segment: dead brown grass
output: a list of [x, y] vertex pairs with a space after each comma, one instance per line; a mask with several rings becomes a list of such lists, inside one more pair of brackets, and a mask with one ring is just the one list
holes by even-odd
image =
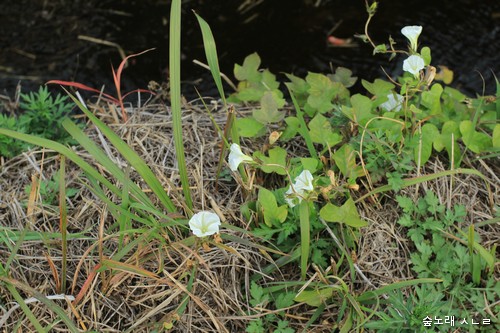
[[[65, 300], [54, 300], [84, 329], [102, 332], [150, 332], [173, 325], [172, 332], [244, 332], [249, 321], [269, 313], [265, 308], [253, 315], [244, 314], [250, 309], [248, 292], [251, 276], [272, 262], [267, 254], [253, 247], [232, 241], [197, 252], [165, 234], [165, 242], [152, 241], [141, 244], [123, 262], [141, 267], [157, 274], [159, 278], [148, 278], [124, 272], [101, 272], [93, 279], [89, 290], [75, 307]], [[238, 209], [248, 198], [235, 181], [222, 179], [215, 188], [215, 173], [219, 157], [219, 137], [205, 111], [194, 103], [186, 103], [183, 115], [185, 148], [195, 210], [213, 210], [229, 223], [242, 228], [248, 228]], [[365, 201], [361, 206], [363, 217], [371, 223], [362, 230], [356, 262], [365, 276], [357, 281], [355, 293], [413, 277], [408, 260], [409, 244], [402, 229], [395, 224], [399, 213], [391, 196], [379, 197], [380, 206]], [[98, 240], [102, 236], [105, 255], [109, 257], [117, 251], [117, 238], [99, 230], [107, 230], [115, 222], [105, 206], [81, 183], [83, 174], [71, 163], [67, 170], [68, 186], [80, 187], [80, 194], [68, 201], [68, 232], [85, 234], [69, 241], [68, 286], [66, 294], [76, 296], [99, 261]], [[24, 191], [34, 175], [47, 180], [57, 169], [57, 157], [47, 151], [33, 150], [0, 165], [0, 225], [3, 229], [57, 232], [59, 223], [59, 207], [43, 205], [38, 197], [32, 214], [27, 216], [27, 195]], [[93, 110], [145, 159], [163, 184], [178, 207], [184, 206], [176, 165], [169, 110], [159, 105], [150, 105], [129, 110], [130, 120], [125, 125], [117, 124], [108, 105], [92, 105]], [[55, 277], [50, 268], [50, 261], [59, 269], [62, 256], [60, 241], [36, 238], [22, 243], [10, 268], [12, 278], [35, 289], [46, 296], [58, 294]], [[493, 218], [484, 183], [474, 176], [460, 175], [452, 178], [444, 178], [404, 190], [406, 194], [415, 196], [432, 189], [448, 206], [459, 202], [467, 207], [469, 224]], [[7, 313], [14, 305], [12, 295], [0, 284], [0, 316], [6, 319], [0, 326], [2, 332], [32, 332], [33, 328], [20, 309]], [[499, 165], [468, 161], [488, 177], [495, 203], [500, 203]], [[30, 303], [30, 308], [43, 325], [54, 323], [53, 332], [66, 332], [65, 326], [57, 322], [57, 317], [40, 303]], [[288, 310], [287, 316], [295, 329], [301, 329], [315, 310], [298, 304]], [[338, 309], [337, 304], [325, 308], [323, 317], [307, 330], [314, 333], [331, 331]], [[500, 234], [498, 222], [477, 228], [485, 248], [499, 243]], [[126, 165], [112, 146], [90, 127], [88, 132], [122, 168]], [[298, 268], [284, 267], [263, 279], [267, 282], [297, 278]], [[0, 259], [5, 262], [16, 243], [12, 236], [10, 243], [0, 242]], [[448, 168], [439, 160], [433, 160], [422, 172], [436, 172]], [[300, 155], [305, 149], [301, 144], [293, 142], [287, 147], [292, 154]], [[215, 111], [214, 120], [222, 126], [226, 118], [224, 111]], [[186, 288], [190, 273], [196, 270], [196, 279], [190, 293]], [[223, 232], [256, 241], [245, 234], [224, 230]], [[185, 299], [187, 308], [180, 317], [177, 312]], [[132, 171], [131, 178], [146, 189], [141, 180]], [[80, 155], [93, 164], [91, 157], [80, 151]], [[257, 150], [262, 143], [247, 143]], [[33, 295], [21, 293], [27, 299]]]

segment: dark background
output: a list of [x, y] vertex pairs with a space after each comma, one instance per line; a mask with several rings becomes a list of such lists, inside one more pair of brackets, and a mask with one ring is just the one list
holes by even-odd
[[[126, 1], [112, 0], [97, 1], [34, 0], [3, 1], [0, 5], [0, 94], [12, 97], [19, 82], [24, 93], [52, 79], [76, 81], [100, 89], [104, 84], [107, 92], [114, 92], [110, 65], [117, 67], [121, 59], [116, 48], [78, 39], [79, 34], [118, 44], [128, 55], [150, 48], [157, 49], [133, 60], [123, 74], [123, 90], [146, 88], [150, 79], [159, 82], [168, 81], [168, 22], [171, 1]], [[329, 48], [326, 41], [329, 31], [339, 23], [338, 27], [333, 33], [336, 37], [349, 38], [358, 33], [363, 33], [366, 18], [365, 1], [308, 1], [319, 5], [308, 4], [306, 0], [266, 0], [254, 7], [241, 8], [243, 0], [183, 1], [182, 42], [183, 65], [182, 69], [183, 93], [189, 98], [195, 98], [194, 85], [205, 95], [216, 96], [208, 71], [192, 64], [193, 59], [205, 60], [199, 26], [191, 10], [196, 10], [210, 24], [216, 39], [222, 71], [231, 77], [234, 62], [241, 63], [246, 55], [258, 51], [265, 66], [275, 73], [285, 72], [303, 76], [309, 71], [328, 73], [337, 66], [349, 67], [358, 77], [371, 80], [385, 76], [382, 67], [393, 76], [401, 73], [402, 56], [388, 63], [388, 56], [372, 56], [372, 48], [358, 41], [359, 48]], [[406, 41], [399, 31], [406, 25], [423, 25], [423, 31], [419, 41], [432, 49], [432, 65], [446, 65], [455, 72], [454, 85], [472, 97], [477, 93], [493, 94], [495, 90], [494, 74], [499, 77], [500, 43], [500, 0], [471, 1], [467, 0], [440, 1], [416, 0], [380, 0], [378, 11], [371, 24], [370, 33], [376, 43], [387, 42], [390, 34], [397, 41], [400, 48], [406, 48]]]

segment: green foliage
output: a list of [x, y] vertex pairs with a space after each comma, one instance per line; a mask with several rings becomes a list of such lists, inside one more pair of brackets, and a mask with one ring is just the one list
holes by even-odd
[[[272, 293], [268, 288], [264, 289], [252, 280], [250, 288], [250, 305], [255, 308], [260, 312], [264, 309], [273, 308], [276, 310], [284, 309], [290, 307], [294, 302], [294, 293], [283, 291]], [[245, 331], [249, 333], [264, 333], [268, 332], [281, 333], [293, 333], [296, 331], [289, 326], [289, 322], [285, 319], [285, 311], [278, 311], [277, 314], [268, 314], [250, 322], [249, 323]]]
[[71, 142], [71, 137], [63, 128], [62, 123], [69, 115], [75, 103], [67, 102], [69, 96], [56, 95], [55, 100], [48, 91], [47, 87], [40, 87], [38, 92], [31, 92], [28, 94], [21, 94], [22, 101], [20, 104], [21, 109], [25, 110], [21, 117], [20, 122], [26, 124], [27, 132], [35, 135], [65, 144]]
[[[27, 133], [59, 142], [63, 144], [73, 144], [75, 143], [67, 132], [63, 129], [62, 122], [69, 117], [74, 104], [70, 102], [66, 102], [69, 97], [58, 94], [55, 98], [48, 92], [47, 87], [40, 87], [38, 92], [31, 92], [28, 94], [21, 94], [21, 100], [20, 107], [23, 111], [17, 116], [8, 116], [0, 114], [0, 128], [11, 130], [21, 133]], [[0, 135], [0, 156], [11, 158], [30, 148], [31, 145], [4, 135]]]
[[419, 278], [435, 277], [443, 280], [442, 284], [435, 286], [434, 294], [441, 295], [442, 301], [446, 308], [454, 310], [464, 317], [471, 313], [471, 309], [485, 317], [489, 317], [485, 310], [484, 299], [479, 301], [483, 294], [489, 302], [494, 303], [495, 295], [500, 285], [494, 278], [488, 261], [497, 261], [489, 256], [489, 252], [481, 253], [480, 239], [475, 234], [471, 234], [473, 238], [468, 241], [476, 246], [467, 247], [465, 239], [461, 242], [453, 241], [453, 239], [463, 239], [464, 232], [456, 232], [456, 228], [462, 224], [466, 215], [466, 208], [461, 205], [456, 205], [451, 209], [447, 209], [432, 191], [428, 191], [424, 197], [420, 198], [415, 202], [409, 198], [401, 196], [396, 196], [397, 202], [404, 212], [397, 223], [408, 229], [408, 235], [414, 245], [415, 249], [410, 256], [413, 269]]
[[[29, 145], [23, 142], [7, 136], [0, 135], [0, 156], [4, 156], [8, 158], [14, 157], [19, 154], [23, 151], [29, 149]], [[21, 132], [26, 132], [25, 126], [18, 121], [15, 117], [7, 116], [0, 113], [0, 128], [4, 128], [10, 130]]]
[[[235, 120], [240, 136], [256, 138], [272, 133], [273, 139], [254, 152], [254, 167], [264, 181], [257, 186], [256, 201], [245, 206], [245, 215], [255, 223], [250, 224], [253, 233], [270, 241], [289, 256], [286, 260], [278, 256], [278, 260], [300, 263], [302, 281], [311, 271], [311, 263], [317, 265], [316, 271], [329, 268], [331, 257], [340, 260], [338, 276], [352, 272], [354, 263], [348, 258], [356, 249], [360, 229], [366, 225], [355, 205], [367, 195], [356, 201], [357, 191], [376, 193], [391, 190], [398, 193], [402, 188], [424, 181], [428, 176], [416, 179], [408, 178], [439, 154], [447, 156], [452, 170], [460, 166], [464, 154], [469, 151], [479, 156], [498, 152], [500, 144], [500, 124], [496, 123], [500, 107], [486, 98], [468, 98], [457, 90], [433, 81], [430, 49], [425, 46], [417, 50], [418, 43], [414, 43], [407, 55], [419, 55], [425, 65], [420, 73], [405, 73], [391, 82], [381, 79], [360, 81], [367, 92], [351, 95], [349, 90], [357, 80], [347, 68], [337, 68], [333, 74], [309, 73], [303, 78], [287, 73], [285, 81], [294, 109], [284, 109], [284, 100], [275, 77], [267, 70], [260, 69], [261, 61], [256, 53], [245, 58], [242, 65], [235, 65], [234, 74], [239, 81], [237, 92], [230, 97], [233, 102], [260, 102], [251, 115]], [[465, 209], [459, 205], [447, 211], [433, 193], [429, 192], [415, 204], [407, 198], [396, 197], [404, 212], [399, 221], [400, 225], [408, 228], [408, 236], [413, 243], [412, 266], [419, 279], [410, 284], [397, 283], [387, 291], [392, 293], [387, 301], [382, 300], [385, 312], [374, 312], [380, 320], [370, 321], [368, 327], [385, 331], [419, 331], [422, 327], [423, 314], [429, 311], [442, 311], [444, 307], [480, 310], [468, 300], [479, 295], [472, 290], [489, 285], [488, 293], [492, 294], [491, 277], [495, 260], [490, 252], [483, 247], [473, 230], [466, 234], [456, 230], [465, 215]], [[339, 290], [342, 296], [341, 331], [346, 332], [365, 320], [360, 305], [367, 299], [356, 299], [343, 284], [340, 289], [325, 285], [303, 289], [293, 301], [319, 308], [335, 301]], [[373, 45], [375, 53], [388, 53], [393, 57], [400, 53], [391, 37], [388, 44]], [[415, 293], [407, 300], [399, 289], [421, 283], [442, 281], [441, 285], [414, 288]], [[270, 331], [269, 320], [264, 317], [253, 323], [246, 329], [253, 332]], [[305, 169], [312, 173], [311, 187], [304, 190], [296, 179]], [[292, 144], [307, 147], [308, 155], [294, 156], [295, 150], [287, 150]], [[272, 299], [255, 294], [255, 303], [265, 300], [268, 306]], [[377, 9], [375, 2], [367, 8], [370, 14], [369, 21]], [[346, 249], [333, 240], [341, 237]], [[371, 42], [367, 30], [361, 39]], [[339, 283], [336, 275], [331, 282], [332, 286]], [[434, 292], [440, 297], [431, 298], [428, 293]]]

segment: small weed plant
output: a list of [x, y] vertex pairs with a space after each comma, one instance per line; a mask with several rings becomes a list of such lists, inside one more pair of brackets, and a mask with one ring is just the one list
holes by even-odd
[[[71, 116], [70, 115], [75, 104], [68, 101], [69, 97], [58, 94], [54, 98], [47, 87], [40, 87], [38, 91], [20, 95], [21, 99], [20, 105], [21, 113], [17, 116], [0, 115], [0, 127], [24, 133], [28, 133], [43, 138], [56, 141], [62, 144], [75, 143], [62, 125], [63, 120]], [[0, 155], [9, 158], [13, 157], [28, 149], [31, 145], [13, 139], [8, 136], [0, 135]]]
[[[43, 180], [38, 183], [38, 189], [41, 200], [44, 205], [57, 205], [58, 201], [58, 197], [60, 185], [60, 171], [57, 171], [51, 178], [47, 180]], [[66, 187], [66, 197], [72, 198], [80, 191], [76, 188], [72, 187]], [[29, 194], [33, 191], [32, 185], [28, 185], [25, 189], [25, 194]]]

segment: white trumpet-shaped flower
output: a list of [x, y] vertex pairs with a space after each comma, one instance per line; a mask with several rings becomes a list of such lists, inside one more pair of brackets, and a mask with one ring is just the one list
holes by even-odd
[[403, 70], [408, 72], [412, 74], [417, 78], [418, 78], [420, 72], [425, 66], [424, 60], [421, 56], [417, 55], [410, 55], [403, 63]]
[[245, 155], [241, 150], [240, 146], [238, 144], [234, 143], [230, 145], [230, 153], [228, 159], [229, 164], [230, 168], [232, 171], [236, 171], [241, 163], [246, 161], [249, 162], [254, 160], [249, 156]]
[[410, 45], [411, 49], [415, 52], [417, 52], [417, 50], [418, 38], [422, 31], [422, 26], [404, 26], [406, 27], [402, 28], [401, 33], [410, 41]]
[[387, 111], [392, 111], [397, 112], [401, 110], [402, 104], [404, 100], [403, 96], [402, 96], [398, 94], [391, 93], [387, 95], [388, 100], [380, 105], [381, 108], [386, 110]]
[[304, 169], [298, 177], [296, 177], [294, 187], [296, 191], [311, 191], [313, 190], [313, 186], [312, 181], [313, 181], [313, 177], [310, 171]]
[[290, 207], [295, 207], [298, 198], [298, 203], [300, 203], [305, 192], [311, 192], [314, 188], [312, 183], [313, 177], [310, 171], [304, 169], [300, 175], [295, 178], [295, 182], [289, 188], [285, 193], [285, 199]]
[[206, 211], [202, 211], [193, 215], [189, 221], [189, 225], [191, 230], [195, 236], [199, 237], [203, 237], [207, 236], [212, 235], [219, 232], [219, 227], [221, 224], [220, 218], [214, 213]]

